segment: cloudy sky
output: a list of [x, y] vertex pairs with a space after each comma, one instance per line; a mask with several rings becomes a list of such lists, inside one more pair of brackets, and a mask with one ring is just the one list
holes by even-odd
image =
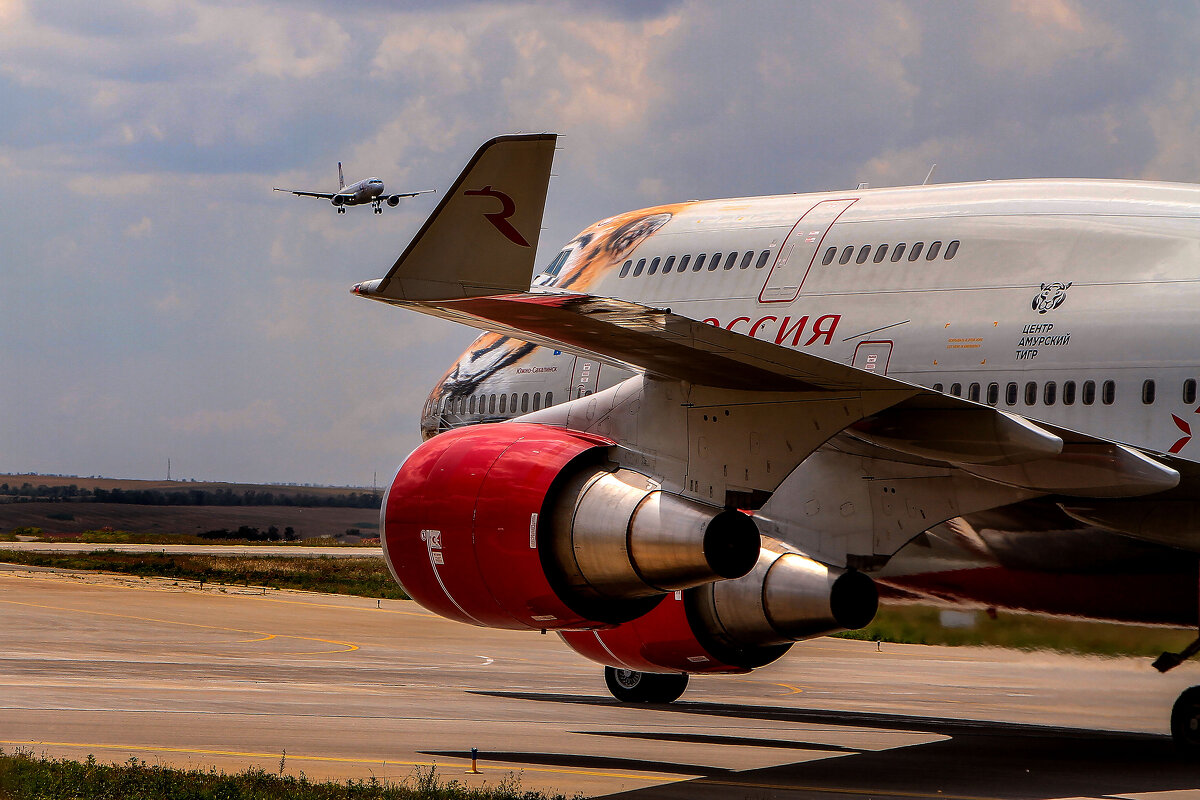
[[228, 1], [0, 0], [0, 471], [159, 478], [171, 458], [173, 477], [362, 485], [385, 480], [417, 441], [418, 412], [430, 386], [475, 334], [463, 328], [350, 297], [352, 282], [382, 276], [439, 196], [411, 199], [379, 216], [270, 192], [272, 185], [332, 188], [340, 159], [350, 179], [377, 174], [393, 188], [444, 190], [482, 140], [506, 131], [561, 132], [539, 258], [547, 261], [579, 228], [621, 210], [686, 199], [919, 183], [934, 161], [939, 182], [1061, 175], [1200, 182], [1200, 7], [1196, 4], [1012, 0], [992, 2], [677, 2], [670, 0], [543, 2]]

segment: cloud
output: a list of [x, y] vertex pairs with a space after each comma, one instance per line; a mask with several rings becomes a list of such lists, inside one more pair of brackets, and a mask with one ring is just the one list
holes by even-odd
[[286, 423], [271, 400], [257, 399], [242, 408], [227, 410], [203, 409], [175, 420], [171, 426], [174, 431], [191, 434], [206, 434], [219, 433], [224, 434], [246, 432], [260, 433], [265, 432], [274, 433], [283, 429]]
[[127, 238], [136, 239], [141, 239], [150, 235], [153, 229], [153, 224], [151, 220], [148, 216], [143, 216], [139, 221], [130, 225], [125, 228], [123, 233]]

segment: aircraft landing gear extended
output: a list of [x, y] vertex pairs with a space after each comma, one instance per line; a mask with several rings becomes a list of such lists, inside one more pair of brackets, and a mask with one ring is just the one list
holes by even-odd
[[342, 214], [346, 213], [346, 209], [342, 206], [338, 206], [336, 210], [338, 214]]
[[688, 681], [688, 674], [657, 674], [605, 667], [605, 680], [609, 690], [616, 699], [625, 703], [669, 703], [679, 698], [687, 687]]
[[[1173, 706], [1170, 723], [1171, 734], [1177, 748], [1184, 756], [1200, 761], [1200, 686], [1194, 686], [1184, 691]], [[1164, 673], [1200, 652], [1200, 637], [1178, 653], [1162, 653], [1153, 664], [1154, 668]]]

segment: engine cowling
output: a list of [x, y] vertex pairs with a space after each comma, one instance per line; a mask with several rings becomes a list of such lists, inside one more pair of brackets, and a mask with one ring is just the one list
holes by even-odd
[[343, 206], [345, 203], [346, 197], [340, 194], [334, 194], [332, 198], [331, 197], [331, 202], [334, 206], [339, 207]]
[[386, 202], [391, 207], [397, 207], [401, 199], [400, 195], [392, 195], [388, 196]]
[[816, 562], [775, 539], [763, 537], [759, 558], [752, 572], [740, 578], [712, 583], [675, 594], [642, 617], [607, 630], [561, 632], [565, 642], [582, 655], [608, 666], [641, 672], [737, 673], [763, 666], [782, 656], [795, 641], [866, 626], [875, 616], [879, 597], [873, 580], [860, 572], [843, 570]]
[[748, 573], [757, 559], [759, 535], [750, 517], [663, 492], [641, 474], [615, 469], [607, 460], [610, 439], [538, 424], [506, 423], [465, 428], [444, 433], [418, 446], [401, 467], [386, 494], [381, 512], [385, 558], [394, 577], [412, 598], [442, 616], [488, 627], [546, 629], [587, 628], [618, 624], [646, 614], [669, 592]]

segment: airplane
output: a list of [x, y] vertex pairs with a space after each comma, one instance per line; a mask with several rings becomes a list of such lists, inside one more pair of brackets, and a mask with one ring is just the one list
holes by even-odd
[[[778, 659], [798, 641], [869, 624], [883, 594], [1091, 618], [1197, 628], [1200, 580], [1200, 357], [1194, 318], [1200, 303], [1200, 186], [1103, 180], [1014, 180], [681, 202], [617, 214], [585, 228], [535, 274], [535, 259], [556, 136], [498, 136], [482, 146], [384, 277], [355, 284], [354, 294], [484, 331], [435, 385], [422, 410], [422, 443], [401, 463], [385, 494], [380, 517], [384, 556], [393, 577], [419, 604], [447, 618], [481, 626], [557, 633], [567, 646], [602, 665], [610, 693], [625, 703], [672, 702], [686, 689], [689, 674], [742, 674]], [[1191, 687], [1174, 703], [1169, 727], [1181, 751], [1200, 757], [1200, 687]], [[1198, 641], [1153, 663], [1164, 673], [1200, 651]]]
[[276, 191], [289, 192], [297, 196], [316, 197], [330, 200], [339, 214], [343, 214], [348, 206], [371, 204], [376, 214], [382, 214], [382, 205], [385, 201], [390, 207], [397, 207], [401, 198], [417, 196], [435, 190], [423, 190], [405, 193], [385, 194], [384, 182], [375, 176], [361, 180], [347, 186], [344, 179], [342, 163], [338, 162], [339, 191], [332, 193], [315, 192], [272, 187]]

